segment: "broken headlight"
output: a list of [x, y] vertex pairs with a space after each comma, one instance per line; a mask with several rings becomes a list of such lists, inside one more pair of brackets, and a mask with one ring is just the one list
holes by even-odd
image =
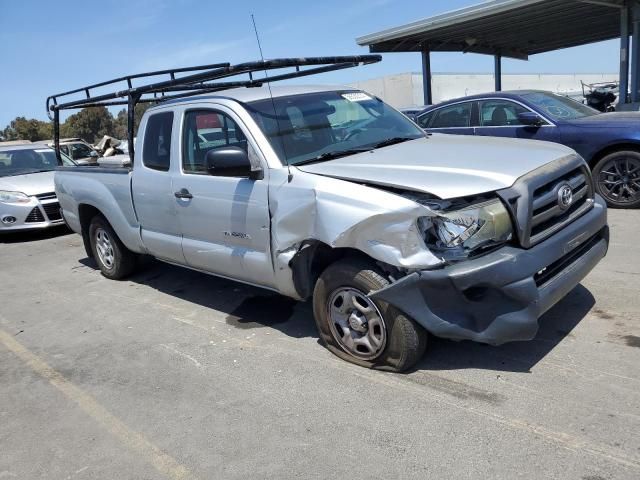
[[434, 211], [435, 216], [418, 218], [418, 226], [424, 235], [425, 243], [434, 253], [439, 254], [446, 260], [461, 260], [488, 247], [492, 247], [506, 242], [512, 238], [512, 226], [509, 214], [505, 207], [500, 200], [494, 199], [485, 202], [473, 204], [457, 209], [439, 209], [440, 205], [436, 204], [429, 205]]

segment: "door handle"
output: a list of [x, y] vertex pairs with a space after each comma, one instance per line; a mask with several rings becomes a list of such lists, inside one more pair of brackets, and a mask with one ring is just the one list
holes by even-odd
[[181, 199], [191, 199], [194, 197], [193, 196], [186, 188], [182, 188], [182, 189], [174, 193], [175, 197]]

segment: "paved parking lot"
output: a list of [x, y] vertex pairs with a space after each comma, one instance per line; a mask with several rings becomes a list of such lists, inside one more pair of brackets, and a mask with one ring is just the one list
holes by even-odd
[[640, 211], [611, 211], [612, 240], [609, 255], [596, 271], [544, 317], [536, 340], [497, 347], [432, 339], [428, 353], [415, 371], [405, 375], [372, 372], [340, 361], [318, 345], [310, 307], [243, 285], [151, 261], [129, 281], [106, 281], [86, 257], [78, 236], [64, 232], [0, 238], [0, 479], [315, 478], [390, 479], [403, 478], [554, 478], [591, 480], [640, 478]]

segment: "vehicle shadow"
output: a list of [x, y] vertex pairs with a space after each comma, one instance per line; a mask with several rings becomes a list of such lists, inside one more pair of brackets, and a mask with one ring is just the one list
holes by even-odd
[[64, 225], [60, 225], [42, 230], [30, 230], [18, 232], [4, 233], [0, 234], [0, 243], [12, 244], [13, 243], [22, 243], [45, 240], [73, 233], [69, 228]]
[[[274, 328], [289, 336], [296, 338], [312, 337], [318, 338], [309, 302], [299, 302], [270, 291], [256, 287], [163, 263], [153, 259], [145, 259], [142, 268], [127, 280], [146, 285], [159, 291], [185, 301], [213, 309], [224, 314], [228, 325], [243, 330], [268, 327]], [[90, 259], [84, 259], [80, 263], [97, 269], [95, 262]]]
[[595, 300], [590, 291], [579, 284], [562, 300], [539, 319], [539, 331], [532, 341], [512, 342], [499, 346], [492, 346], [469, 341], [458, 342], [434, 337], [429, 337], [428, 354], [414, 367], [413, 371], [419, 370], [438, 371], [470, 368], [512, 372], [528, 372], [565, 338], [573, 335], [572, 331], [595, 305]]
[[[293, 338], [318, 338], [310, 302], [298, 302], [273, 292], [179, 267], [148, 259], [143, 267], [129, 279], [185, 301], [213, 309], [226, 315], [227, 325], [245, 330], [268, 327], [273, 328]], [[409, 372], [451, 370], [470, 368], [516, 372], [528, 372], [566, 337], [572, 335], [572, 331], [587, 314], [595, 304], [595, 299], [585, 287], [579, 285], [541, 318], [539, 332], [532, 341], [513, 342], [497, 347], [468, 341], [456, 342], [430, 336], [426, 356]], [[97, 269], [94, 261], [88, 258], [80, 261], [85, 265]]]

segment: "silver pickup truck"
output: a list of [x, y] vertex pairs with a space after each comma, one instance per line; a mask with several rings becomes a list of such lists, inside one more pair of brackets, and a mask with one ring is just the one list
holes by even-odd
[[133, 272], [138, 255], [150, 255], [163, 261], [269, 289], [299, 300], [311, 299], [320, 338], [332, 353], [359, 365], [395, 371], [406, 370], [423, 356], [428, 335], [494, 344], [534, 338], [540, 316], [573, 289], [607, 252], [608, 234], [605, 203], [594, 191], [588, 166], [573, 150], [557, 144], [533, 141], [426, 134], [403, 115], [374, 96], [352, 88], [286, 86], [264, 87], [235, 89], [164, 102], [147, 110], [141, 122], [133, 166], [59, 168], [55, 175], [55, 189], [67, 224], [83, 237], [87, 255], [95, 258], [104, 276], [118, 280]]

